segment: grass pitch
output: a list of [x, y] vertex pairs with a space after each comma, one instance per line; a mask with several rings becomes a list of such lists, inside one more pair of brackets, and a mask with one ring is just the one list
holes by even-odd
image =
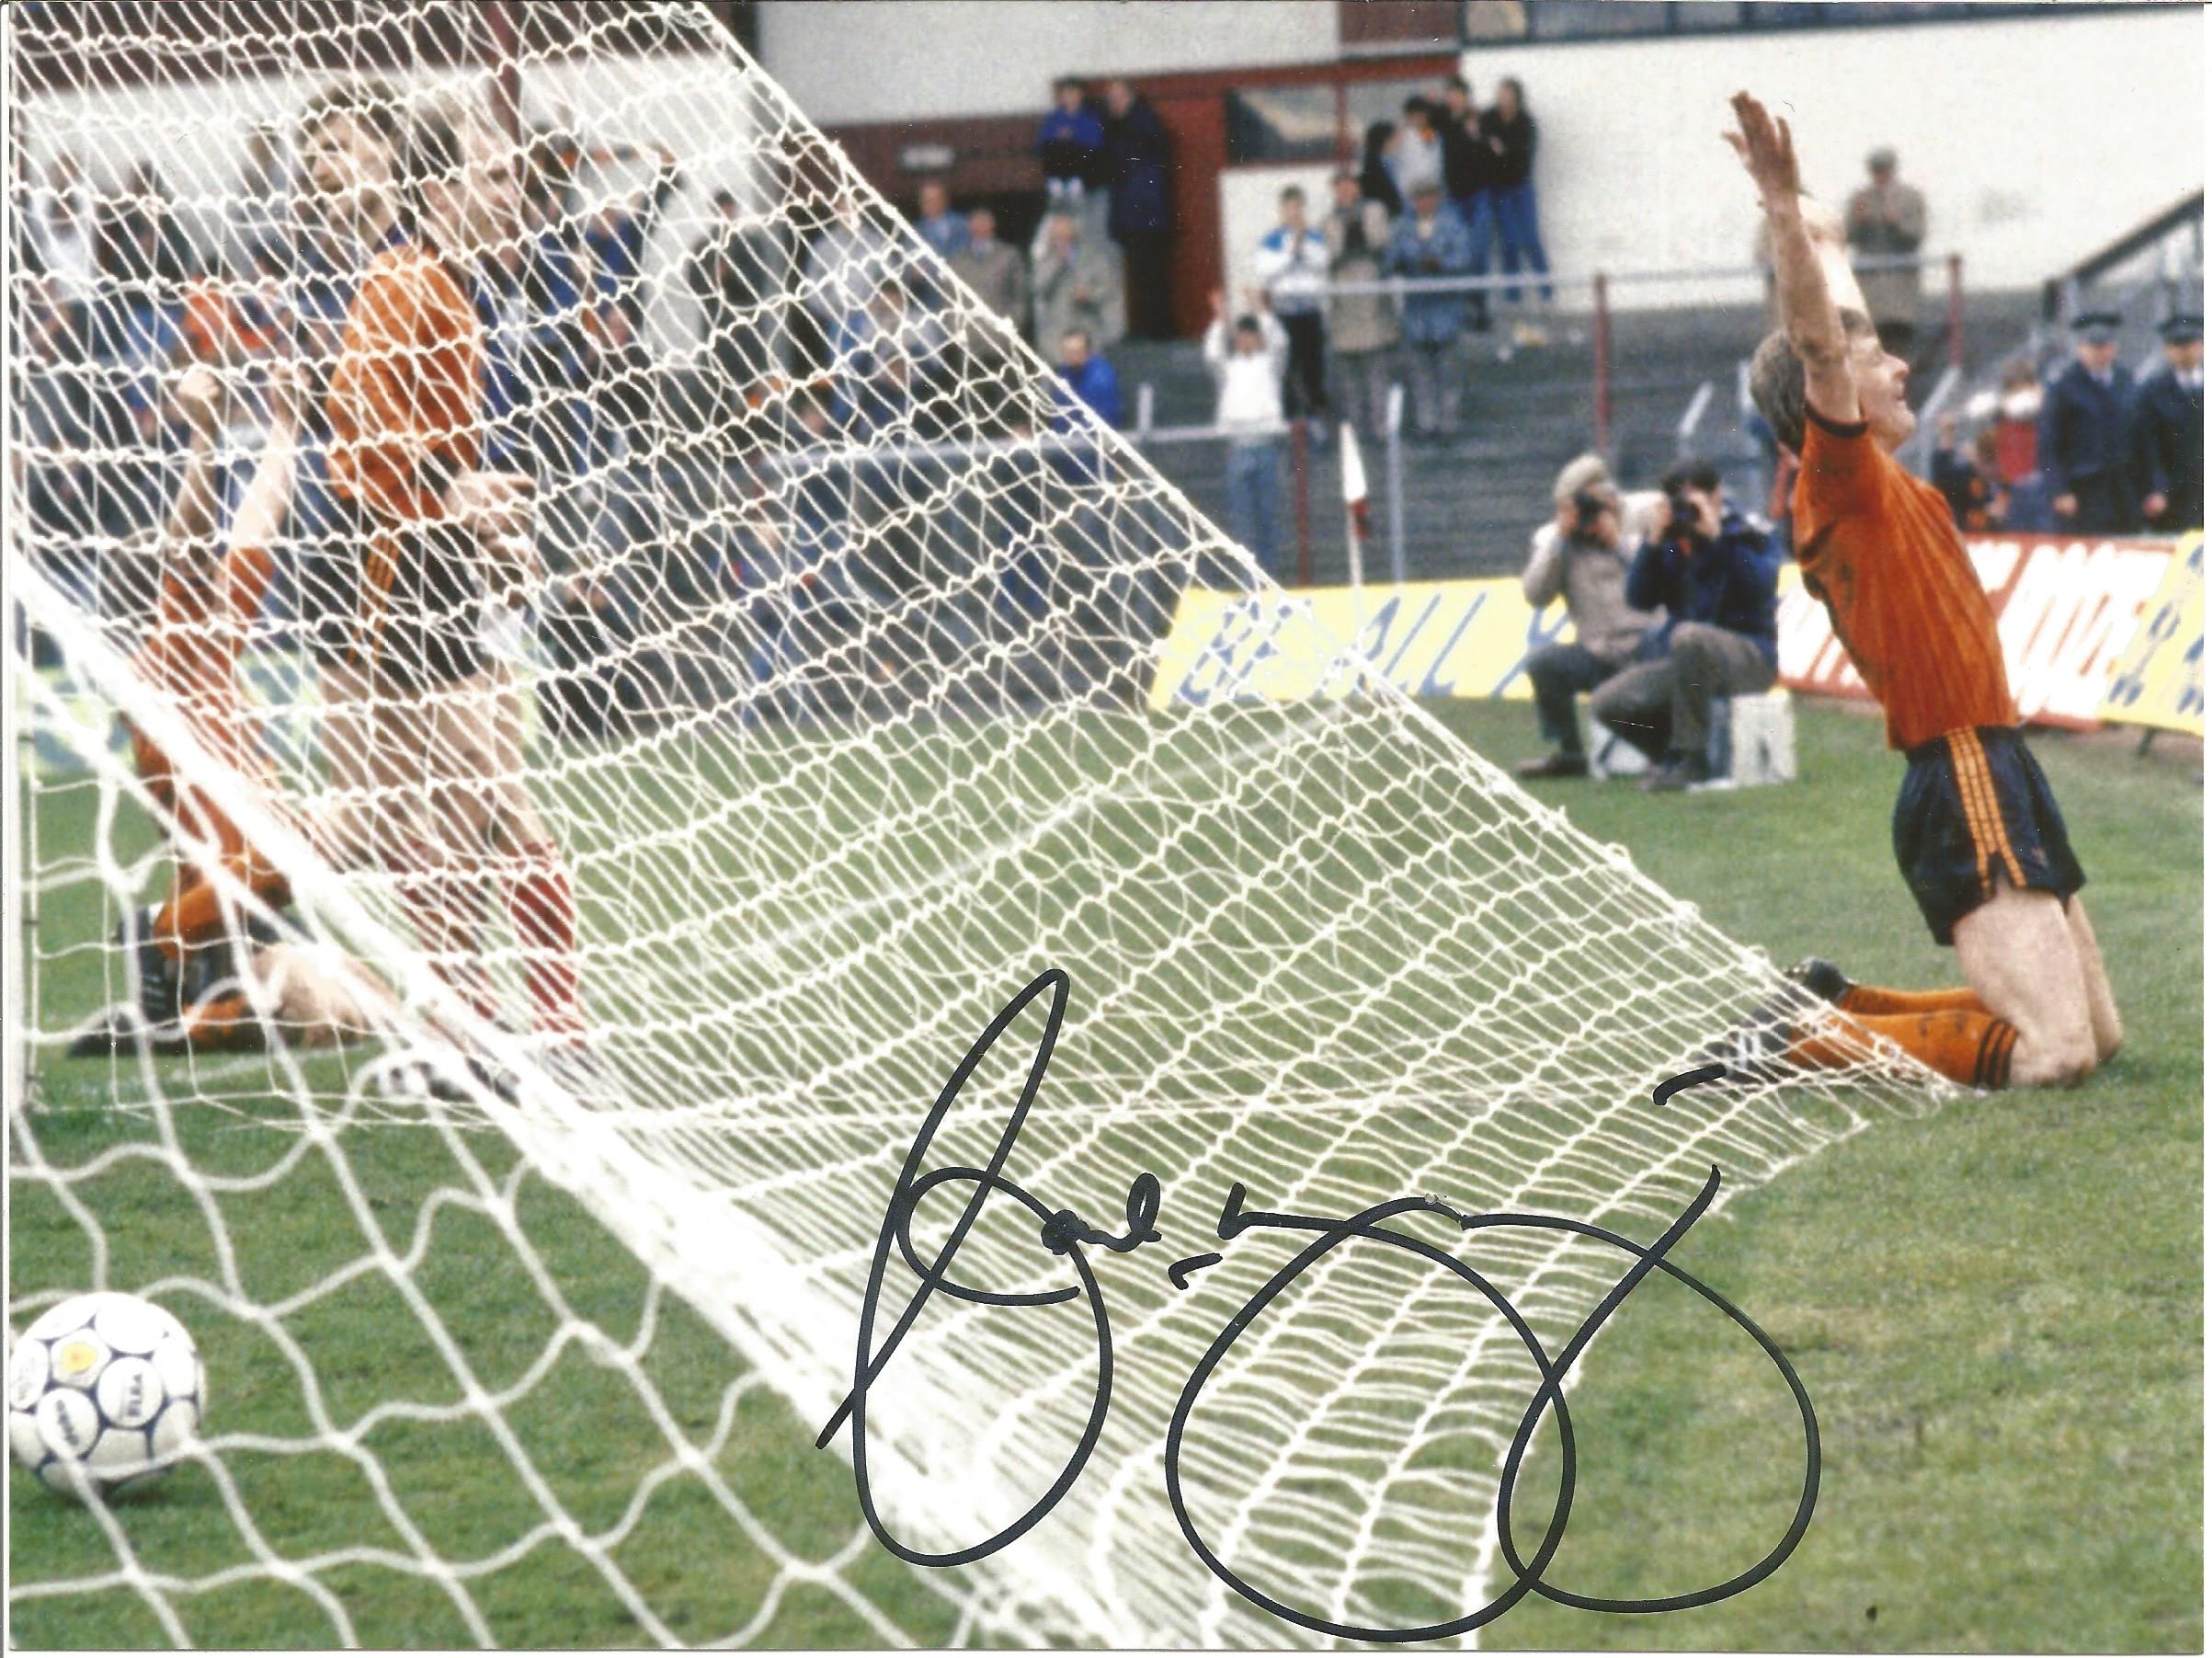
[[[214, 1433], [308, 1434], [314, 1409], [345, 1432], [327, 1451], [234, 1451], [224, 1465], [260, 1535], [242, 1535], [211, 1474], [194, 1465], [118, 1505], [132, 1572], [203, 1582], [230, 1567], [368, 1548], [373, 1557], [289, 1584], [242, 1575], [167, 1597], [186, 1638], [203, 1645], [466, 1645], [478, 1634], [454, 1596], [408, 1566], [431, 1557], [485, 1561], [466, 1587], [491, 1636], [506, 1645], [622, 1646], [650, 1638], [591, 1558], [598, 1547], [683, 1641], [747, 1636], [769, 1645], [873, 1644], [880, 1635], [804, 1572], [847, 1549], [860, 1523], [848, 1472], [768, 1390], [732, 1372], [728, 1348], [571, 1201], [520, 1168], [499, 1138], [362, 1124], [343, 1137], [353, 1188], [295, 1127], [270, 1126], [236, 1071], [175, 1119], [197, 1168], [226, 1177], [203, 1218], [157, 1163], [130, 1154], [153, 1130], [103, 1103], [143, 1086], [129, 1070], [82, 1061], [48, 1069], [36, 1148], [63, 1167], [114, 1158], [79, 1192], [97, 1235], [33, 1178], [10, 1183], [10, 1299], [89, 1284], [100, 1248], [114, 1283], [226, 1278], [262, 1303], [323, 1287], [285, 1321], [315, 1378], [312, 1393], [268, 1335], [198, 1298], [169, 1298], [207, 1354]], [[1743, 1307], [1787, 1349], [1819, 1412], [1825, 1453], [1820, 1504], [1804, 1545], [1773, 1579], [1723, 1605], [1648, 1618], [1525, 1604], [1484, 1634], [1498, 1647], [2201, 1650], [2202, 791], [2193, 746], [2139, 760], [2120, 741], [2037, 739], [2093, 883], [2088, 895], [2130, 1035], [2125, 1053], [2082, 1090], [1974, 1099], [1924, 1121], [1883, 1121], [1699, 1225], [1677, 1258]], [[1709, 1346], [1710, 1325], [1654, 1297], [1611, 1324], [1572, 1397], [1582, 1468], [1573, 1524], [1550, 1578], [1585, 1595], [1657, 1595], [1724, 1579], [1766, 1551], [1780, 1494], [1795, 1489], [1794, 1424], [1777, 1414], [1773, 1377]], [[1658, 800], [1622, 785], [1548, 784], [1544, 793], [1730, 933], [1786, 960], [1818, 951], [1869, 981], [1952, 983], [1955, 963], [1929, 942], [1890, 862], [1887, 822], [1898, 766], [1861, 715], [1801, 705], [1797, 786]], [[172, 1637], [95, 1517], [18, 1479], [10, 1485], [9, 1570], [16, 1587], [83, 1578], [82, 1593], [10, 1600], [11, 1638], [25, 1646], [136, 1647]], [[507, 1414], [552, 1493], [593, 1545], [573, 1548], [461, 1399], [423, 1397], [444, 1366], [380, 1274], [324, 1282], [377, 1246], [423, 1255], [416, 1282], [489, 1388], [529, 1388]], [[871, 1542], [843, 1572], [910, 1640], [941, 1642], [953, 1629], [948, 1603]], [[1445, 703], [1434, 712], [1468, 743], [1503, 761], [1534, 750], [1526, 706]], [[670, 1462], [670, 1435], [694, 1446], [800, 1572], [783, 1572], [697, 1474], [677, 1468], [639, 1499], [638, 1469]], [[97, 951], [50, 958], [48, 998], [105, 1001]], [[50, 903], [40, 919], [49, 951], [100, 934], [85, 904]], [[88, 846], [96, 826], [59, 795], [40, 821], [51, 845]], [[526, 1279], [505, 1225], [523, 1233], [566, 1299], [556, 1306]], [[377, 1412], [398, 1374], [430, 1417]], [[669, 1418], [651, 1421], [619, 1369], [649, 1378]], [[313, 1081], [338, 1093], [345, 1058], [322, 1058]], [[586, 1321], [616, 1337], [617, 1352], [572, 1338]], [[10, 1125], [18, 1172], [30, 1147]]]

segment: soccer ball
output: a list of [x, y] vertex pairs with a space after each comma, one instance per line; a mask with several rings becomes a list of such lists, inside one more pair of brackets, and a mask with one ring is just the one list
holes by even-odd
[[108, 1493], [152, 1478], [166, 1469], [195, 1435], [205, 1412], [208, 1387], [194, 1342], [178, 1320], [144, 1299], [118, 1292], [96, 1292], [74, 1297], [43, 1313], [16, 1342], [7, 1367], [8, 1440], [17, 1461], [54, 1490], [82, 1498], [88, 1484]]

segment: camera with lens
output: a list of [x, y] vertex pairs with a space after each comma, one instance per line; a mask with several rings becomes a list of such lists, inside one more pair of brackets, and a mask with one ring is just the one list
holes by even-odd
[[1696, 499], [1686, 490], [1678, 487], [1668, 491], [1666, 496], [1669, 515], [1664, 529], [1665, 535], [1670, 539], [1687, 538], [1696, 533], [1700, 527], [1700, 507]]
[[1584, 537], [1594, 536], [1599, 520], [1613, 504], [1591, 490], [1578, 490], [1571, 497], [1575, 510], [1574, 535]]

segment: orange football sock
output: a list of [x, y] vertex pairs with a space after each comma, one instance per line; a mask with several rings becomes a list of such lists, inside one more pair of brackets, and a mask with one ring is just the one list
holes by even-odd
[[1846, 992], [1839, 1006], [1854, 1016], [1988, 1011], [1971, 989], [1964, 987], [1927, 991], [1897, 990], [1858, 984]]
[[[1977, 1088], [1994, 1089], [2006, 1087], [2018, 1031], [2013, 1025], [1977, 1008], [1914, 1013], [1854, 1014], [1855, 1022], [1876, 1035], [1887, 1037], [1912, 1057], [1954, 1081]], [[1864, 1047], [1841, 1032], [1831, 1035], [1807, 1032], [1794, 1036], [1786, 1052], [1789, 1063], [1810, 1069], [1839, 1069], [1864, 1061]]]

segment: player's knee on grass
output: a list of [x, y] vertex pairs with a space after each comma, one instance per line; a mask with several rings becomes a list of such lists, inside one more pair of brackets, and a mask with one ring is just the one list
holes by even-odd
[[2020, 889], [2001, 876], [1990, 898], [1957, 922], [1954, 939], [1970, 987], [1993, 1014], [2011, 1023], [2018, 1032], [2008, 1080], [2012, 1086], [2070, 1085], [2084, 1079], [2100, 1061], [2089, 1000], [2073, 933], [2059, 900], [2048, 891]]

